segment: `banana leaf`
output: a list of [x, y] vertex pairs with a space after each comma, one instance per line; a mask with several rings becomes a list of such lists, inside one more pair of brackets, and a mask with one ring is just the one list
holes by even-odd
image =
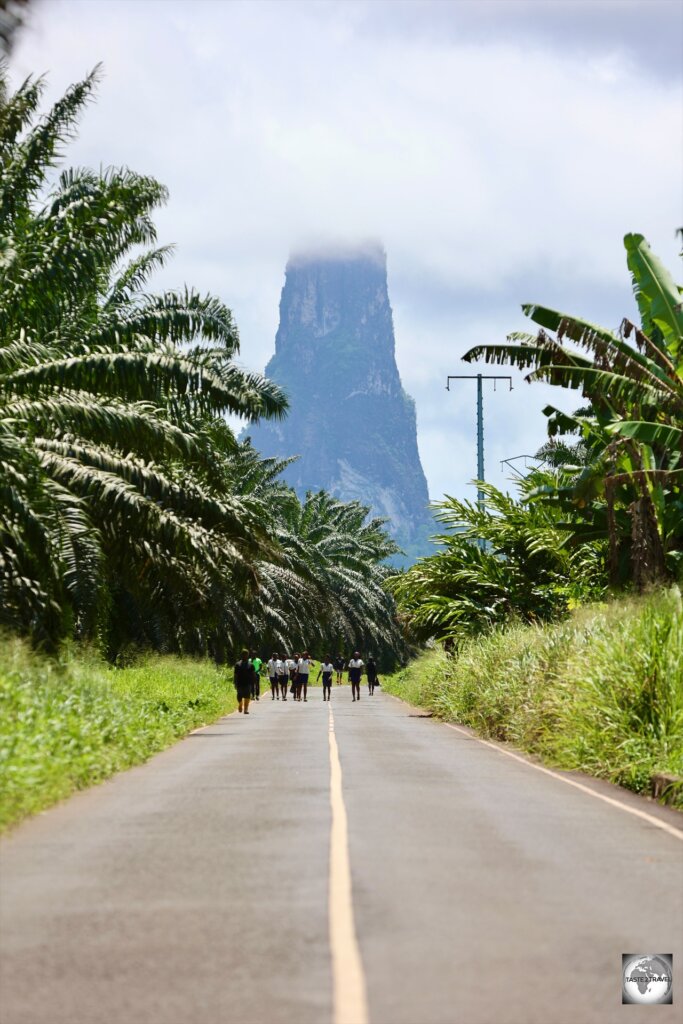
[[679, 371], [683, 368], [683, 297], [680, 290], [669, 273], [652, 251], [642, 235], [633, 233], [625, 235], [624, 242], [627, 253], [627, 262], [632, 275], [634, 292], [646, 333], [652, 333], [652, 323], [660, 329], [668, 349]]
[[660, 445], [665, 448], [680, 449], [683, 439], [683, 429], [669, 424], [664, 424], [645, 421], [631, 421], [625, 420], [612, 423], [606, 428], [609, 433], [631, 438], [645, 444], [652, 445]]

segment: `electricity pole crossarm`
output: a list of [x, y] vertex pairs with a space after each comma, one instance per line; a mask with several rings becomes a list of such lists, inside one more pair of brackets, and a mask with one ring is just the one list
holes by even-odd
[[504, 465], [508, 466], [518, 477], [523, 478], [524, 474], [517, 469], [512, 463], [524, 458], [524, 467], [525, 473], [528, 469], [528, 463], [531, 461], [542, 465], [543, 460], [539, 459], [533, 455], [521, 454], [517, 456], [501, 460], [501, 472]]
[[[483, 380], [494, 380], [494, 392], [497, 380], [506, 380], [509, 384], [509, 391], [513, 389], [512, 376], [490, 375], [479, 374], [451, 375], [447, 376], [446, 390], [450, 391], [450, 380], [472, 379], [477, 381], [477, 479], [481, 482], [485, 481], [484, 472], [484, 440], [483, 417]], [[484, 495], [482, 490], [478, 488], [478, 503], [481, 510], [484, 506]]]

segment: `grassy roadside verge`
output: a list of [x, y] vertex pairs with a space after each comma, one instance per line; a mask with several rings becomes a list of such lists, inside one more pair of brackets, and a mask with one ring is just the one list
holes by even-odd
[[[450, 658], [438, 647], [428, 651], [399, 672], [382, 680], [384, 689], [443, 718], [468, 725], [483, 736], [509, 742], [559, 768], [580, 770], [641, 792], [649, 792], [652, 775], [662, 772], [683, 777], [683, 613], [680, 593], [675, 589], [645, 597], [582, 607], [565, 622], [539, 627], [519, 626], [467, 643], [456, 658]], [[683, 788], [677, 787], [672, 804], [683, 810]]]
[[208, 661], [153, 656], [130, 668], [112, 669], [96, 659], [82, 655], [71, 656], [58, 663], [34, 655], [20, 640], [0, 638], [0, 830], [73, 793], [145, 760], [191, 730], [235, 709], [236, 699], [230, 676]]

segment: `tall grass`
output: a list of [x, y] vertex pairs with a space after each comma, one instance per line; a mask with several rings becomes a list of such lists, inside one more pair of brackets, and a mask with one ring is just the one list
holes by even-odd
[[[653, 774], [662, 772], [683, 776], [683, 615], [680, 592], [675, 588], [644, 597], [584, 606], [563, 623], [536, 627], [517, 625], [467, 643], [456, 658], [450, 658], [439, 648], [432, 649], [400, 672], [383, 680], [386, 690], [433, 711], [440, 717], [469, 725], [486, 737], [508, 741], [564, 769], [579, 769], [645, 793]], [[674, 802], [683, 809], [683, 789], [679, 788]]]
[[115, 669], [88, 655], [71, 653], [58, 662], [35, 655], [21, 640], [0, 638], [0, 829], [42, 809], [76, 790], [103, 780], [115, 772], [141, 762], [196, 727], [209, 722], [236, 708], [235, 692], [228, 674], [207, 661], [153, 656], [129, 668]]

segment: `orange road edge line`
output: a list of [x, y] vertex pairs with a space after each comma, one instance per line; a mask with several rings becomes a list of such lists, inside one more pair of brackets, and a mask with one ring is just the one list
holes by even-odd
[[342, 774], [331, 705], [329, 711], [330, 793], [331, 817], [329, 878], [329, 928], [332, 963], [334, 1024], [369, 1024], [365, 977], [356, 932], [353, 908], [347, 815], [343, 797]]

